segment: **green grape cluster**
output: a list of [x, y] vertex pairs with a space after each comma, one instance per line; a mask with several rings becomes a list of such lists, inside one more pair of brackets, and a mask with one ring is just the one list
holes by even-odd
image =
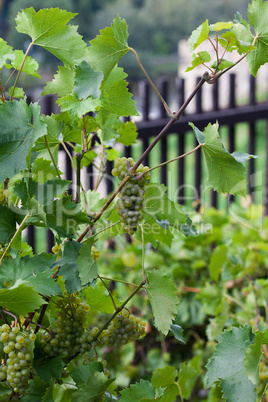
[[55, 322], [55, 328], [53, 328], [50, 334], [42, 333], [39, 336], [39, 340], [43, 347], [44, 352], [50, 357], [54, 357], [61, 355], [65, 358], [73, 356], [90, 350], [91, 346], [88, 340], [85, 331], [87, 324], [86, 314], [90, 309], [89, 305], [82, 303], [81, 299], [72, 294], [57, 301], [58, 310], [56, 313], [57, 319]]
[[129, 314], [128, 310], [124, 310], [116, 316], [106, 330], [103, 331], [98, 341], [101, 345], [114, 346], [121, 346], [127, 343], [135, 340], [146, 335], [145, 327], [146, 323], [139, 318]]
[[[118, 195], [119, 199], [116, 206], [124, 232], [129, 233], [131, 236], [137, 230], [138, 222], [142, 220], [143, 218], [141, 211], [143, 207], [143, 201], [145, 193], [144, 187], [148, 182], [151, 176], [148, 171], [150, 167], [141, 165], [137, 169], [135, 173], [135, 177], [131, 178], [126, 184]], [[115, 168], [111, 171], [113, 176], [117, 176], [122, 181], [128, 173], [128, 169], [134, 166], [134, 162], [133, 158], [121, 157], [123, 158], [117, 158], [114, 163]], [[137, 179], [142, 173], [146, 173], [141, 178]]]
[[14, 392], [20, 395], [23, 395], [28, 387], [28, 383], [31, 373], [31, 343], [35, 340], [36, 336], [34, 333], [22, 332], [20, 331], [19, 327], [15, 326], [12, 328], [7, 324], [3, 324], [0, 328], [0, 340], [3, 344], [3, 351], [5, 356], [0, 367], [0, 380], [4, 382], [5, 385], [10, 387]]
[[5, 205], [7, 202], [7, 197], [9, 197], [11, 193], [10, 192], [8, 189], [0, 189], [0, 205]]

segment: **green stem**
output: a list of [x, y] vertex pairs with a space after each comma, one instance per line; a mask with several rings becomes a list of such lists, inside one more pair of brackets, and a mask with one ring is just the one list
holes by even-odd
[[10, 248], [14, 240], [15, 240], [19, 233], [22, 229], [23, 226], [30, 215], [30, 213], [28, 213], [24, 218], [18, 228], [10, 241], [8, 245], [5, 249], [3, 254], [2, 255], [0, 259], [0, 267], [2, 263], [5, 257], [5, 256]]
[[15, 68], [8, 78], [3, 88], [4, 92], [9, 81], [13, 75], [17, 70]]
[[28, 47], [24, 56], [21, 66], [19, 70], [16, 78], [14, 84], [10, 98], [11, 101], [13, 98], [15, 89], [19, 78], [25, 62], [28, 54], [31, 48], [34, 43], [32, 42], [31, 42]]
[[45, 135], [44, 137], [45, 145], [48, 151], [53, 164], [57, 174], [59, 178], [61, 178], [60, 173], [54, 159], [48, 144], [47, 140], [47, 136]]
[[120, 223], [120, 220], [108, 226], [96, 233], [94, 233], [94, 237], [95, 237], [101, 233], [116, 225]]
[[160, 99], [163, 104], [163, 105], [169, 116], [172, 116], [172, 113], [166, 102], [161, 95], [155, 85], [150, 78], [147, 72], [143, 66], [136, 51], [133, 48], [129, 47], [129, 50], [133, 52], [136, 58], [138, 64], [141, 69], [146, 77], [149, 83], [156, 93]]
[[100, 329], [93, 339], [93, 341], [97, 339], [100, 335], [108, 326], [112, 321], [123, 309], [126, 305], [134, 296], [145, 284], [147, 280], [143, 280], [140, 284], [130, 295], [120, 306], [116, 308], [116, 310], [112, 315], [105, 323]]
[[122, 280], [111, 278], [109, 278], [101, 276], [102, 279], [111, 281], [115, 282], [119, 282], [124, 284], [136, 287], [139, 287], [139, 285], [129, 282], [124, 281]]

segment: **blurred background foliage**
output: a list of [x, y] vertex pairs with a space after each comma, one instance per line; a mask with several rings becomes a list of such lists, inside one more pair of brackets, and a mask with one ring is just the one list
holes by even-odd
[[[248, 0], [220, 0], [216, 1], [210, 0], [199, 1], [195, 0], [71, 0], [0, 0], [0, 34], [8, 43], [16, 48], [25, 49], [29, 39], [17, 33], [14, 20], [18, 12], [22, 9], [33, 6], [37, 12], [41, 8], [59, 7], [77, 13], [73, 23], [79, 26], [78, 30], [87, 43], [98, 34], [99, 30], [111, 25], [112, 21], [118, 14], [127, 21], [129, 28], [129, 45], [137, 50], [144, 65], [153, 78], [162, 75], [176, 75], [178, 66], [177, 48], [179, 39], [187, 38], [198, 25], [208, 18], [211, 23], [218, 20], [230, 20], [238, 10], [245, 18]], [[31, 55], [37, 59], [41, 68], [46, 69], [49, 75], [54, 73], [56, 60], [46, 52], [42, 53], [40, 49], [35, 48]], [[122, 64], [127, 70], [130, 82], [144, 77], [137, 67], [133, 54], [127, 54]]]

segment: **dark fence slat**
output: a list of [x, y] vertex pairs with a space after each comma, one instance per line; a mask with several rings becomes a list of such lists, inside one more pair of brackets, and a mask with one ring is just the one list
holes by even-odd
[[[160, 152], [161, 163], [165, 162], [167, 159], [167, 138], [166, 136], [162, 138], [160, 144], [161, 151]], [[161, 183], [165, 184], [166, 186], [167, 182], [167, 165], [165, 165], [161, 167]]]
[[139, 93], [141, 108], [142, 117], [143, 121], [148, 121], [149, 119], [149, 100], [150, 90], [150, 86], [148, 82], [143, 80], [139, 84]]

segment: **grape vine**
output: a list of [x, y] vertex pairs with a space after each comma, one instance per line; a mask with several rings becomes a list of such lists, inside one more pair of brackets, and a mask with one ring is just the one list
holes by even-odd
[[[88, 44], [70, 22], [75, 14], [58, 8], [42, 9], [37, 12], [31, 7], [19, 12], [16, 19], [17, 32], [30, 36], [26, 52], [14, 49], [0, 38], [0, 216], [0, 395], [2, 401], [35, 400], [49, 401], [150, 400], [173, 402], [177, 399], [202, 398], [208, 400], [263, 400], [267, 393], [267, 338], [267, 282], [255, 274], [266, 259], [267, 244], [262, 244], [265, 234], [251, 245], [249, 263], [245, 263], [247, 256], [234, 248], [232, 241], [221, 244], [222, 235], [198, 237], [189, 215], [177, 202], [170, 199], [166, 187], [160, 183], [149, 183], [152, 171], [198, 151], [202, 152], [208, 171], [208, 187], [224, 194], [247, 196], [247, 174], [243, 163], [256, 156], [241, 152], [229, 153], [220, 140], [218, 123], [210, 124], [202, 131], [190, 122], [197, 147], [151, 168], [142, 164], [152, 150], [177, 121], [203, 85], [213, 84], [224, 74], [246, 59], [251, 74], [256, 75], [261, 65], [266, 63], [268, 42], [265, 29], [268, 16], [268, 1], [253, 0], [248, 9], [248, 23], [237, 13], [234, 22], [202, 23], [192, 34], [188, 42], [193, 53], [205, 40], [211, 45], [211, 51], [194, 53], [189, 71], [202, 64], [206, 71], [184, 103], [173, 113], [144, 68], [136, 51], [128, 45], [128, 25], [119, 15]], [[138, 134], [132, 116], [138, 116], [136, 105], [128, 88], [125, 71], [117, 64], [128, 51], [135, 55], [136, 61], [169, 115], [164, 127], [136, 159], [122, 155], [122, 148], [135, 144]], [[60, 66], [53, 79], [46, 83], [41, 96], [57, 95], [58, 114], [41, 115], [39, 103], [29, 103], [23, 88], [19, 86], [22, 73], [39, 78], [38, 63], [30, 56], [38, 45], [59, 59]], [[44, 230], [50, 230], [54, 236], [54, 245], [48, 253], [39, 245], [32, 248], [26, 241], [25, 228], [31, 235], [33, 226], [40, 239]], [[102, 199], [101, 186], [109, 161], [115, 162], [112, 171], [114, 190]], [[59, 149], [66, 154], [75, 177], [73, 182], [64, 179], [59, 164]], [[92, 188], [88, 191], [83, 182], [89, 171], [96, 173], [96, 178], [90, 178]], [[181, 321], [196, 326], [184, 339]], [[190, 342], [194, 338], [192, 356], [186, 361], [187, 352], [182, 343]], [[224, 219], [210, 215], [220, 229]], [[239, 53], [235, 62], [227, 59], [232, 51]], [[194, 395], [196, 385], [208, 388]], [[210, 255], [210, 262], [202, 260], [206, 250]], [[196, 277], [200, 282], [200, 287], [194, 286]], [[247, 241], [255, 236], [247, 233]]]

